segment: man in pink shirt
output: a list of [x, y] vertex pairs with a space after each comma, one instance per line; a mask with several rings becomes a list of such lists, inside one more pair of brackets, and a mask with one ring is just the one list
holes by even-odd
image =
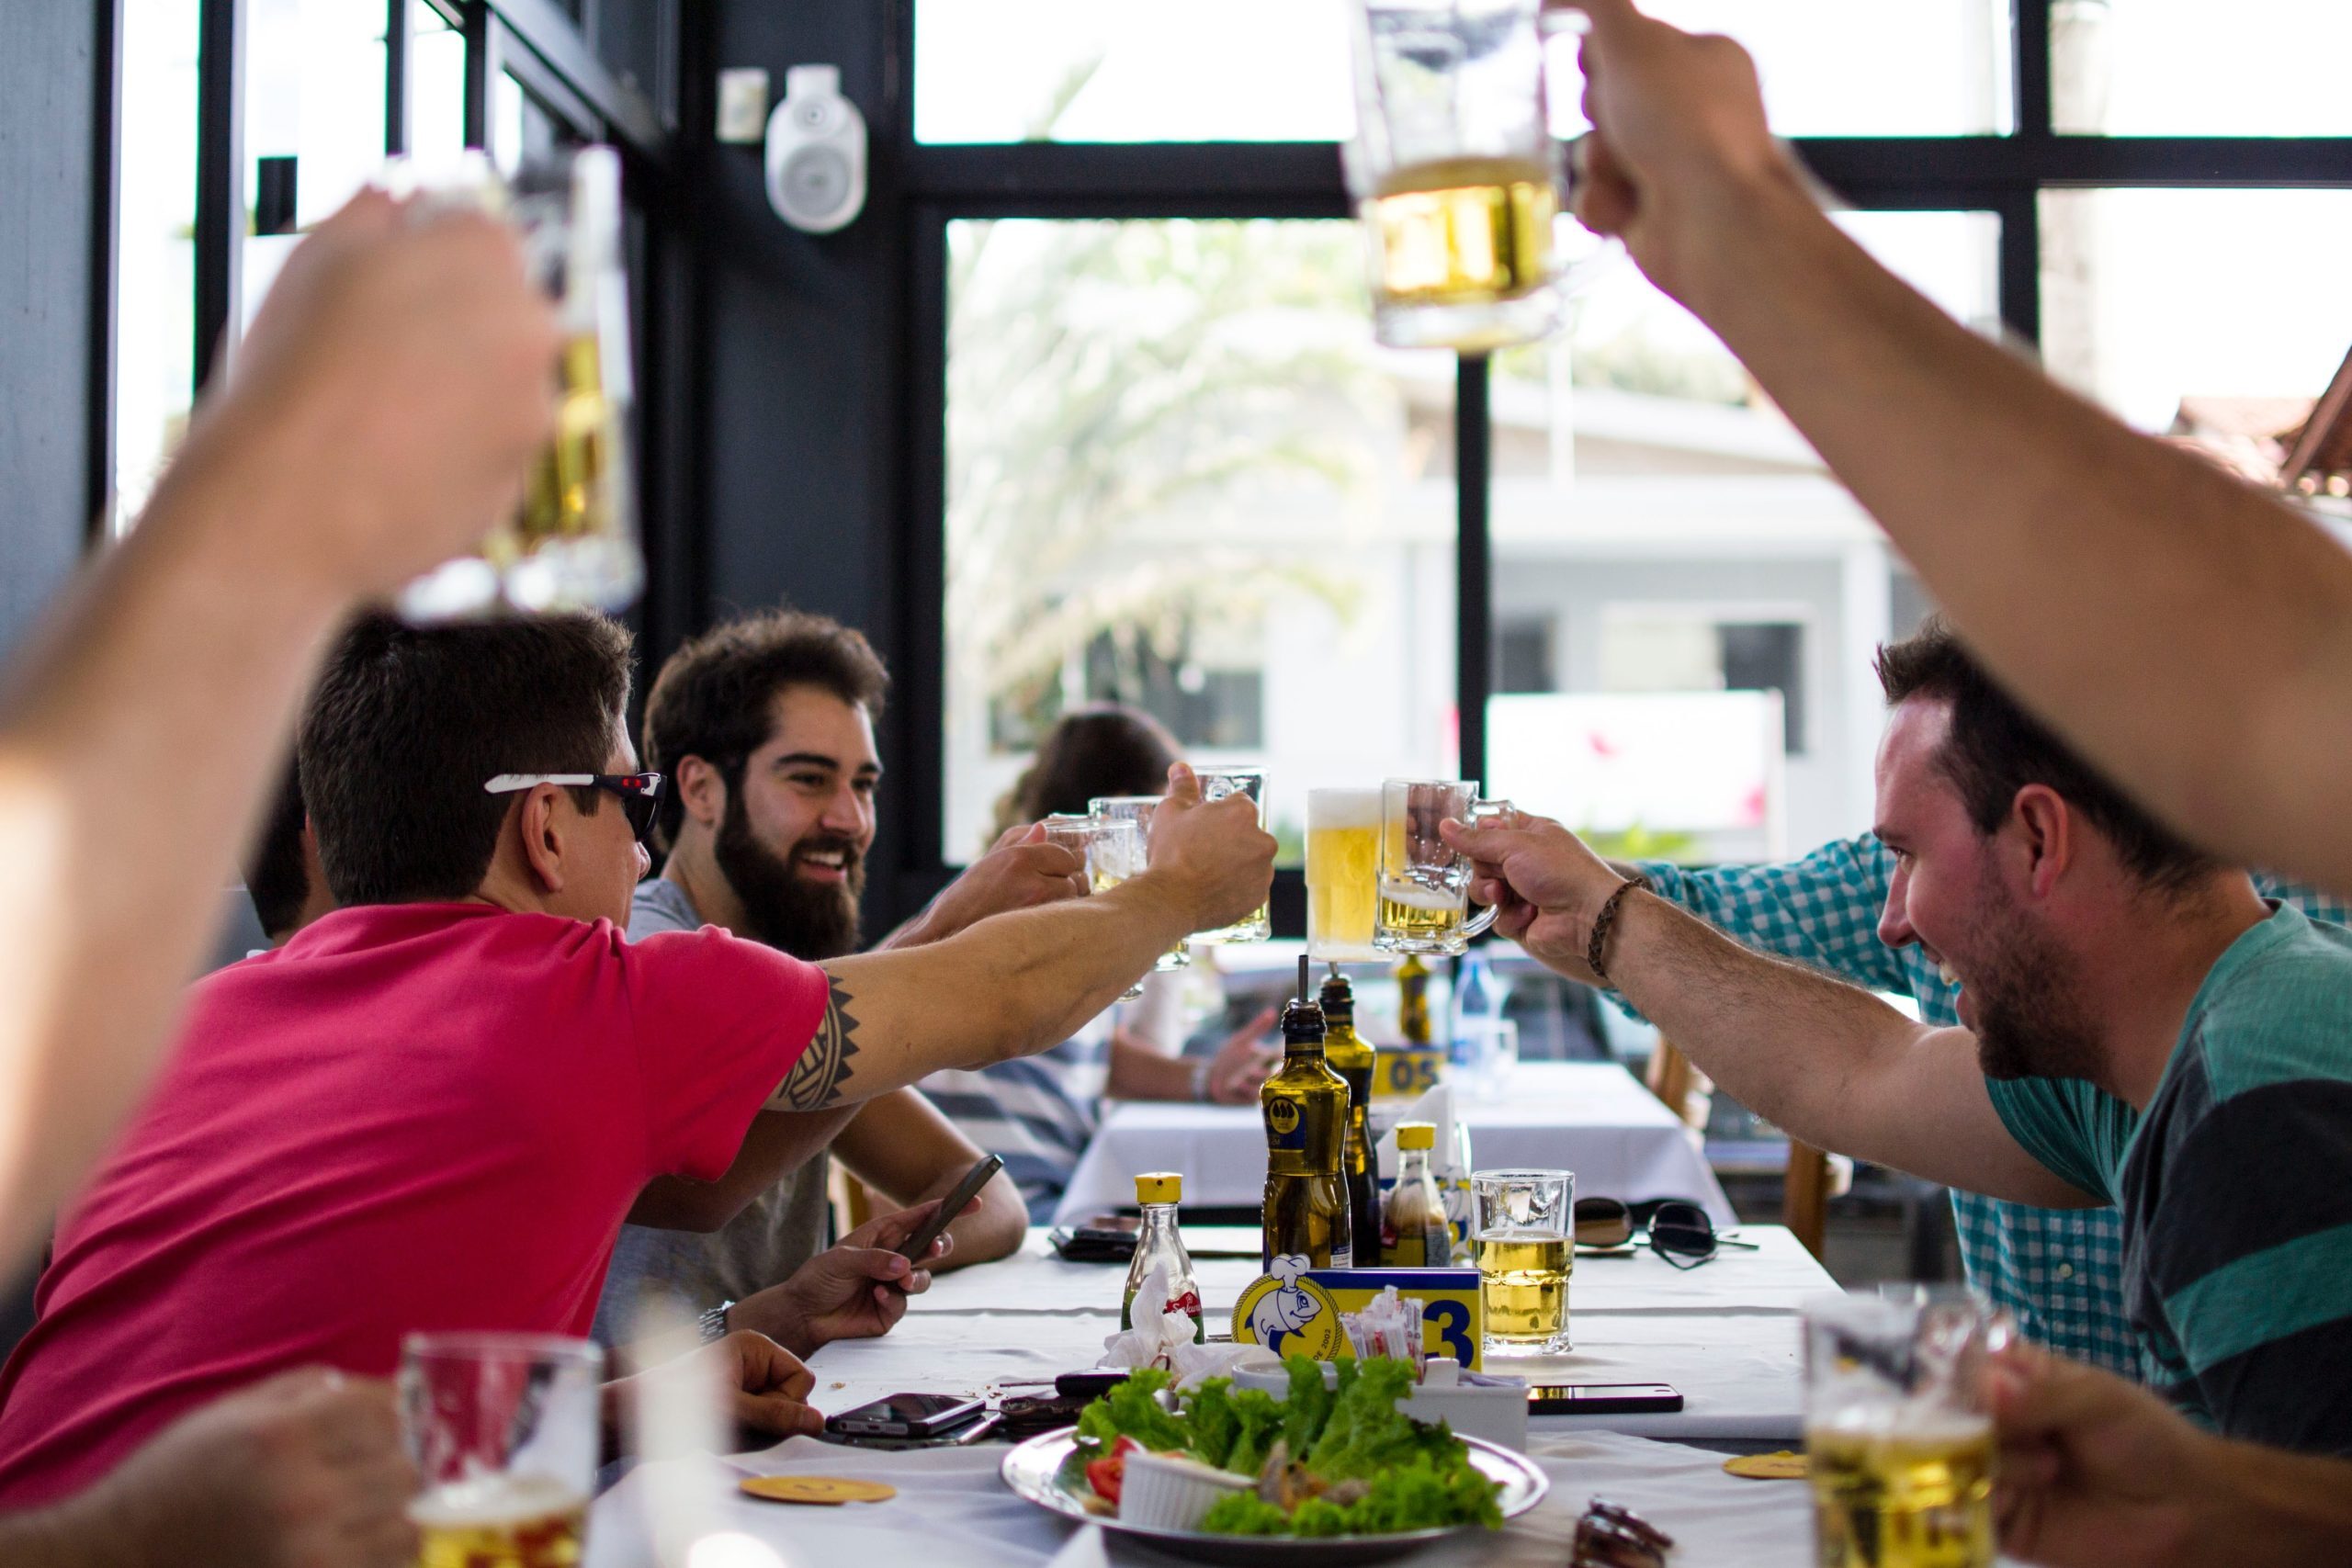
[[[939, 944], [808, 964], [710, 927], [629, 944], [623, 933], [659, 779], [636, 773], [624, 728], [629, 643], [613, 623], [582, 617], [422, 631], [371, 618], [347, 635], [322, 676], [300, 739], [302, 791], [337, 908], [276, 950], [199, 984], [175, 1058], [130, 1131], [61, 1224], [35, 1326], [0, 1375], [0, 1501], [40, 1502], [92, 1481], [174, 1415], [298, 1363], [383, 1375], [411, 1330], [488, 1328], [585, 1334], [621, 1221], [713, 1227], [829, 1138], [857, 1103], [941, 1069], [1046, 1049], [1106, 1004], [1182, 935], [1238, 917], [1266, 896], [1273, 845], [1247, 806], [1203, 805], [1188, 774], [1174, 782], [1148, 873], [1109, 893], [993, 917]], [[1076, 860], [1038, 873], [1079, 891]]]

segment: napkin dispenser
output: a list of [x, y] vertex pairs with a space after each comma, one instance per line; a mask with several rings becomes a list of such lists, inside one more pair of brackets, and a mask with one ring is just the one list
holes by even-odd
[[1465, 1369], [1483, 1365], [1484, 1319], [1479, 1277], [1476, 1269], [1295, 1269], [1300, 1259], [1283, 1258], [1243, 1291], [1232, 1313], [1231, 1332], [1236, 1344], [1260, 1344], [1279, 1356], [1304, 1355], [1321, 1361], [1353, 1357], [1354, 1349], [1340, 1320], [1342, 1313], [1361, 1313], [1384, 1289], [1394, 1286], [1400, 1295], [1419, 1299], [1423, 1310], [1423, 1345], [1430, 1358], [1451, 1358]]

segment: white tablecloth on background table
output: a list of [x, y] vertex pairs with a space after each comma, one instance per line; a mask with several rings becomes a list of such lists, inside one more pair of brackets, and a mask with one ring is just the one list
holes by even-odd
[[[1480, 1167], [1557, 1167], [1577, 1172], [1578, 1195], [1624, 1198], [1685, 1197], [1705, 1203], [1720, 1226], [1736, 1219], [1705, 1157], [1701, 1141], [1622, 1066], [1607, 1063], [1526, 1063], [1517, 1067], [1501, 1093], [1490, 1098], [1459, 1097], [1456, 1111], [1470, 1127], [1474, 1162]], [[1081, 1158], [1054, 1218], [1060, 1224], [1134, 1204], [1134, 1178], [1139, 1171], [1180, 1172], [1187, 1206], [1254, 1206], [1261, 1201], [1265, 1168], [1264, 1134], [1256, 1107], [1133, 1100], [1114, 1105]]]
[[[1797, 1312], [1804, 1298], [1836, 1292], [1836, 1284], [1787, 1230], [1775, 1226], [1746, 1226], [1737, 1234], [1760, 1245], [1754, 1253], [1730, 1248], [1700, 1268], [1679, 1271], [1638, 1248], [1631, 1256], [1579, 1256], [1569, 1285], [1572, 1350], [1558, 1356], [1497, 1360], [1492, 1368], [1547, 1382], [1669, 1382], [1684, 1395], [1685, 1410], [1672, 1415], [1537, 1418], [1538, 1429], [1607, 1429], [1688, 1440], [1795, 1443], [1801, 1435]], [[1125, 1270], [1120, 1265], [1065, 1263], [1053, 1256], [1043, 1231], [1035, 1231], [1017, 1258], [940, 1276], [886, 1337], [829, 1344], [812, 1359], [818, 1407], [831, 1414], [904, 1391], [994, 1394], [1009, 1383], [1049, 1382], [1056, 1374], [1093, 1366], [1105, 1338], [1116, 1332]], [[1232, 1303], [1259, 1269], [1254, 1259], [1199, 1260], [1196, 1270], [1212, 1333], [1226, 1331]], [[1241, 1228], [1187, 1226], [1187, 1244], [1205, 1249], [1254, 1247], [1258, 1233]]]

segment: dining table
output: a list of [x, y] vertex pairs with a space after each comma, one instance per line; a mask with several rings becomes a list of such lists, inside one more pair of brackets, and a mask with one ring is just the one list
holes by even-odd
[[[1747, 1224], [1724, 1233], [1755, 1247], [1725, 1247], [1700, 1267], [1678, 1269], [1641, 1247], [1615, 1253], [1579, 1252], [1570, 1279], [1569, 1349], [1543, 1357], [1490, 1355], [1487, 1369], [1542, 1382], [1667, 1382], [1682, 1393], [1678, 1414], [1532, 1417], [1527, 1451], [1552, 1483], [1543, 1504], [1498, 1533], [1476, 1532], [1421, 1551], [1408, 1561], [1430, 1567], [1563, 1563], [1577, 1517], [1595, 1495], [1633, 1506], [1679, 1540], [1672, 1568], [1796, 1568], [1812, 1561], [1809, 1494], [1801, 1483], [1745, 1479], [1724, 1472], [1726, 1453], [1803, 1446], [1799, 1314], [1805, 1300], [1838, 1291], [1835, 1281], [1785, 1228]], [[716, 1568], [769, 1568], [772, 1563], [920, 1563], [931, 1568], [1165, 1562], [1170, 1560], [1053, 1515], [1012, 1494], [998, 1477], [1003, 1444], [887, 1452], [797, 1438], [771, 1448], [730, 1455], [706, 1454], [644, 1464], [598, 1499], [592, 1516], [589, 1568], [648, 1568], [671, 1558], [680, 1526], [662, 1512], [682, 1496], [697, 1499], [689, 1529], [726, 1538], [740, 1556], [709, 1558]], [[1011, 1258], [938, 1275], [887, 1336], [830, 1343], [810, 1357], [815, 1404], [831, 1414], [901, 1392], [959, 1393], [985, 1399], [1048, 1391], [1056, 1374], [1093, 1367], [1118, 1327], [1125, 1267], [1062, 1261], [1041, 1226]], [[1186, 1225], [1210, 1333], [1227, 1331], [1233, 1302], [1260, 1271], [1255, 1228]], [[809, 1508], [759, 1502], [734, 1489], [741, 1476], [789, 1473], [879, 1480], [897, 1491], [886, 1501]]]

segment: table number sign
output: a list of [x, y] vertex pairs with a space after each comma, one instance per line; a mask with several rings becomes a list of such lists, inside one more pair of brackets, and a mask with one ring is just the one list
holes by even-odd
[[1444, 1080], [1448, 1054], [1442, 1048], [1408, 1048], [1384, 1044], [1376, 1051], [1373, 1092], [1374, 1100], [1416, 1097]]
[[1479, 1275], [1475, 1269], [1311, 1269], [1302, 1258], [1284, 1257], [1241, 1292], [1232, 1314], [1231, 1333], [1236, 1344], [1261, 1344], [1280, 1356], [1305, 1355], [1321, 1361], [1352, 1357], [1355, 1352], [1340, 1322], [1340, 1314], [1361, 1312], [1387, 1286], [1423, 1303], [1423, 1345], [1428, 1356], [1454, 1358], [1466, 1370], [1482, 1366], [1484, 1326]]

